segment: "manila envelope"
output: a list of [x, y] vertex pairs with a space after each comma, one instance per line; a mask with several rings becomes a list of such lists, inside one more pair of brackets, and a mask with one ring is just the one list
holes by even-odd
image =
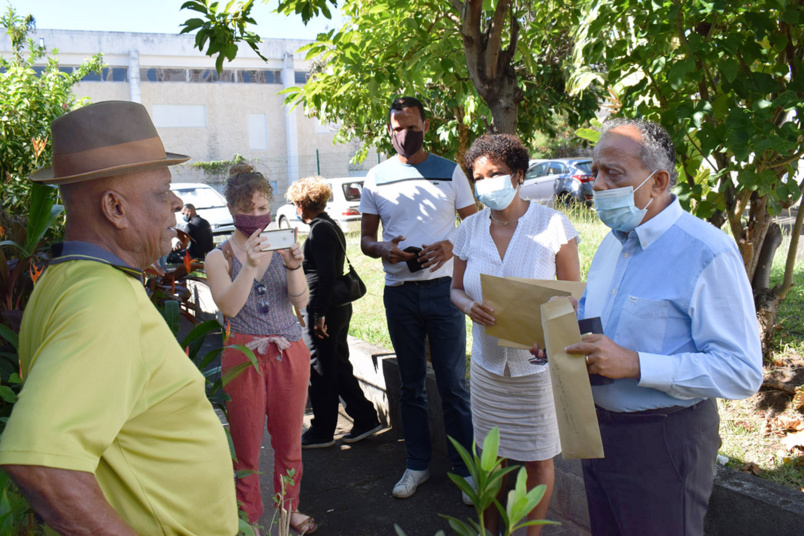
[[529, 348], [535, 343], [544, 348], [540, 306], [555, 296], [563, 296], [572, 295], [578, 297], [582, 294], [585, 284], [578, 282], [516, 278], [502, 278], [481, 273], [482, 301], [494, 310], [495, 325], [486, 327], [486, 334], [501, 339], [499, 345]]
[[584, 356], [565, 354], [564, 347], [582, 340], [575, 312], [568, 299], [559, 299], [541, 305], [541, 313], [552, 386], [563, 459], [576, 459], [603, 458], [604, 454], [588, 373]]

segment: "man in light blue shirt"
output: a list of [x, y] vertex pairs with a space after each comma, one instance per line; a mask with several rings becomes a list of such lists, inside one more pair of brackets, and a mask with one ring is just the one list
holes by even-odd
[[592, 171], [595, 178], [595, 206], [601, 220], [613, 229], [600, 245], [590, 268], [586, 290], [579, 304], [579, 318], [600, 317], [604, 334], [586, 335], [583, 342], [569, 346], [566, 352], [585, 355], [589, 372], [614, 379], [612, 383], [592, 387], [606, 458], [584, 461], [583, 468], [593, 534], [650, 535], [700, 535], [713, 482], [715, 457], [720, 444], [716, 397], [735, 399], [752, 396], [762, 383], [762, 357], [752, 292], [736, 243], [722, 231], [684, 211], [671, 191], [676, 181], [675, 151], [671, 138], [661, 126], [641, 120], [625, 119], [606, 122], [595, 150]]

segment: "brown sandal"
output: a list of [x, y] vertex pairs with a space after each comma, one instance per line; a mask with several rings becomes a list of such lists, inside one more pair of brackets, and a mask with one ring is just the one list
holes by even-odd
[[295, 510], [291, 515], [290, 525], [292, 529], [300, 535], [309, 535], [314, 533], [318, 530], [318, 526], [312, 516], [307, 516], [302, 522], [294, 525], [292, 521], [292, 516], [296, 514], [304, 516], [307, 515]]

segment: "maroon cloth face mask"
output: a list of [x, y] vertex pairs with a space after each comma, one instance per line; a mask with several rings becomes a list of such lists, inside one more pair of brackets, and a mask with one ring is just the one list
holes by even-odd
[[234, 224], [235, 228], [249, 237], [258, 230], [262, 230], [270, 224], [271, 220], [271, 212], [263, 215], [251, 215], [237, 214], [233, 215]]
[[408, 158], [414, 155], [422, 148], [423, 144], [424, 132], [405, 129], [404, 130], [392, 132], [392, 144], [397, 153], [404, 158]]

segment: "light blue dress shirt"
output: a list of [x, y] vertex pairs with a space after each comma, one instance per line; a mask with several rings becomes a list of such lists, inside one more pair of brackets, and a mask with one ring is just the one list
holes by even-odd
[[676, 198], [667, 208], [628, 234], [614, 231], [605, 237], [592, 262], [585, 291], [579, 305], [579, 318], [601, 317], [604, 334], [621, 346], [638, 352], [641, 371], [640, 379], [619, 379], [608, 385], [592, 386], [596, 405], [611, 411], [628, 412], [675, 406], [688, 406], [710, 397], [737, 399], [752, 396], [762, 383], [762, 357], [753, 295], [740, 254], [733, 240], [720, 230], [682, 210]]

